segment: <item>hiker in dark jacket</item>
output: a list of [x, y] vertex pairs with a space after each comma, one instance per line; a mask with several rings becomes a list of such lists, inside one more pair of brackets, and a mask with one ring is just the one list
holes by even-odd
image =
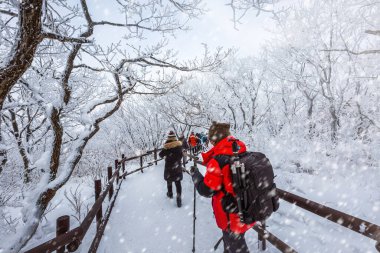
[[190, 148], [188, 143], [185, 138], [184, 135], [182, 135], [177, 139], [182, 142], [182, 147], [183, 151], [186, 151], [190, 149], [188, 148]]
[[217, 225], [222, 230], [224, 246], [224, 253], [234, 253], [238, 252], [243, 253], [249, 253], [249, 251], [244, 236], [245, 232], [252, 227], [254, 223], [248, 225], [241, 223], [238, 213], [229, 213], [225, 212], [222, 206], [222, 200], [226, 193], [235, 196], [235, 193], [232, 184], [232, 177], [229, 163], [225, 164], [223, 167], [219, 166], [219, 155], [233, 156], [232, 144], [235, 139], [240, 147], [239, 153], [243, 153], [246, 152], [246, 147], [244, 143], [234, 138], [230, 133], [230, 125], [225, 123], [219, 123], [213, 122], [208, 135], [210, 142], [214, 147], [207, 152], [202, 154], [203, 160], [203, 164], [206, 165], [206, 173], [204, 177], [195, 166], [191, 170], [192, 179], [199, 194], [205, 197], [212, 197], [212, 205]]
[[[188, 143], [184, 136], [185, 135], [181, 135], [179, 138], [179, 141], [183, 142], [182, 143], [182, 150], [183, 152], [187, 152], [189, 149], [190, 148]], [[187, 162], [187, 157], [185, 156], [183, 156], [183, 164], [185, 165]]]
[[177, 206], [181, 208], [181, 195], [182, 191], [181, 184], [181, 180], [183, 179], [182, 164], [182, 160], [183, 156], [182, 151], [182, 142], [178, 141], [173, 131], [170, 132], [162, 150], [159, 154], [161, 158], [165, 157], [165, 163], [164, 178], [167, 182], [167, 195], [169, 198], [173, 198], [173, 194], [172, 185], [173, 181], [175, 183], [177, 196], [176, 195]]
[[196, 151], [198, 155], [202, 150], [202, 141], [201, 139], [202, 137], [200, 133], [196, 133], [197, 140]]
[[207, 150], [208, 144], [208, 139], [207, 134], [201, 133], [200, 132], [201, 146], [202, 152], [205, 152]]

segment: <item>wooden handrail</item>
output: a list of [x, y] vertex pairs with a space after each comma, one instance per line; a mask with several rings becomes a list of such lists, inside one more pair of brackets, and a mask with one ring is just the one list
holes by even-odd
[[64, 234], [50, 240], [31, 249], [25, 252], [26, 253], [45, 253], [52, 252], [63, 246], [64, 246], [82, 238], [83, 232], [82, 228], [79, 226], [69, 231]]
[[96, 253], [97, 249], [99, 245], [105, 229], [111, 214], [113, 208], [117, 198], [119, 192], [121, 187], [121, 183], [123, 182], [120, 182], [116, 191], [116, 193], [108, 208], [105, 213], [105, 217], [103, 221], [97, 229], [97, 233], [96, 233], [95, 237], [92, 242], [88, 252], [91, 253]]
[[326, 206], [313, 201], [283, 190], [277, 189], [280, 198], [288, 202], [296, 205], [304, 209], [331, 221], [356, 232], [367, 237], [380, 242], [380, 226], [361, 219]]
[[271, 233], [264, 229], [263, 228], [263, 227], [259, 225], [255, 225], [253, 228], [258, 234], [262, 236], [263, 239], [267, 240], [275, 247], [282, 252], [291, 253], [297, 253], [297, 251], [278, 238]]
[[136, 159], [142, 157], [149, 155], [154, 154], [154, 152], [157, 152], [162, 150], [162, 148], [158, 149], [156, 149], [145, 151], [147, 152], [143, 154], [130, 157], [121, 159], [120, 162], [120, 163]]
[[129, 172], [127, 171], [121, 175], [120, 174], [120, 178], [126, 176], [127, 176], [142, 170], [151, 166], [154, 165], [153, 163], [163, 160], [163, 158], [159, 159], [148, 162], [148, 165], [143, 166]]

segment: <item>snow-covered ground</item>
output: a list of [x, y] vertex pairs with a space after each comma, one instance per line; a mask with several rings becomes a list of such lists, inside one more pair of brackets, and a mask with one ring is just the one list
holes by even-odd
[[[189, 176], [184, 175], [183, 186], [183, 204], [182, 208], [177, 208], [175, 202], [166, 197], [166, 184], [163, 178], [163, 161], [157, 166], [147, 169], [144, 174], [138, 173], [130, 176], [123, 182], [116, 205], [112, 214], [104, 235], [98, 252], [104, 253], [119, 252], [135, 253], [140, 252], [191, 252], [192, 248], [193, 190], [193, 185]], [[311, 253], [320, 252], [353, 252], [376, 252], [373, 241], [338, 225], [305, 211], [300, 208], [282, 201], [280, 210], [274, 214], [267, 223], [269, 231], [293, 247], [299, 252]], [[277, 183], [280, 188], [311, 199], [348, 213], [378, 224], [380, 219], [379, 210], [380, 203], [373, 192], [372, 196], [366, 195], [362, 203], [359, 197], [363, 192], [359, 193], [355, 191], [355, 186], [348, 184], [341, 178], [318, 178], [313, 175], [281, 172], [277, 170]], [[196, 246], [196, 252], [213, 252], [214, 243], [221, 237], [221, 232], [216, 226], [212, 212], [210, 200], [197, 195]], [[245, 235], [251, 252], [257, 252], [257, 234], [252, 230]], [[266, 252], [279, 252], [270, 245]], [[335, 200], [342, 199], [343, 194], [348, 199], [342, 203]], [[221, 244], [217, 252], [223, 252]], [[372, 204], [367, 202], [373, 198]]]
[[[131, 175], [123, 183], [115, 206], [98, 251], [100, 253], [126, 252], [130, 253], [145, 252], [175, 253], [188, 252], [192, 252], [193, 214], [193, 185], [190, 176], [184, 174], [184, 180], [182, 181], [183, 193], [183, 205], [180, 209], [176, 205], [175, 200], [168, 199], [166, 196], [166, 183], [163, 178], [164, 163], [162, 161], [159, 165], [145, 170], [144, 174], [139, 173]], [[221, 236], [221, 232], [217, 227], [213, 215], [211, 204], [211, 199], [203, 198], [197, 194], [196, 201], [196, 252], [213, 252], [214, 245]], [[257, 235], [252, 229], [246, 236], [249, 245], [253, 253], [257, 246]], [[217, 252], [223, 252], [221, 244]], [[173, 190], [175, 193], [175, 188], [173, 184]]]

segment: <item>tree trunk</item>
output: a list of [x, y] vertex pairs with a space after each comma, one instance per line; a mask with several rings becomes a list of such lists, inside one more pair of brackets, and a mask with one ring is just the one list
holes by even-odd
[[237, 125], [236, 119], [235, 112], [232, 106], [228, 103], [228, 107], [230, 110], [232, 114], [234, 123], [233, 127], [234, 131], [236, 131]]
[[[4, 168], [7, 161], [7, 150], [3, 148], [0, 148], [0, 174], [2, 173], [3, 169]], [[0, 144], [2, 144], [2, 133], [1, 129], [2, 123], [2, 116], [0, 111]]]
[[308, 107], [307, 116], [309, 124], [309, 129], [308, 133], [310, 139], [311, 138], [314, 136], [315, 130], [315, 125], [316, 125], [313, 119], [313, 109], [315, 96], [313, 97], [312, 97], [308, 95], [305, 97], [307, 97], [308, 103]]
[[16, 140], [18, 146], [18, 150], [22, 159], [24, 167], [24, 171], [23, 176], [24, 180], [23, 180], [25, 184], [30, 182], [29, 171], [29, 161], [27, 155], [26, 150], [23, 144], [18, 125], [17, 123], [16, 114], [11, 108], [9, 111], [11, 120], [11, 124], [13, 129], [13, 134]]
[[35, 53], [39, 43], [42, 41], [41, 30], [42, 0], [25, 0], [20, 3], [19, 16], [19, 28], [15, 44], [8, 56], [8, 61], [0, 70], [0, 111], [2, 108], [6, 97], [11, 89], [30, 66], [32, 64]]
[[54, 134], [53, 150], [52, 151], [50, 163], [50, 181], [53, 181], [56, 177], [58, 171], [60, 159], [61, 151], [63, 136], [63, 129], [60, 122], [60, 113], [57, 108], [53, 108], [50, 118], [52, 127]]
[[334, 105], [331, 103], [329, 108], [330, 114], [332, 118], [331, 125], [331, 139], [333, 143], [336, 143], [337, 139], [337, 131], [339, 124], [339, 119], [336, 113], [336, 111]]

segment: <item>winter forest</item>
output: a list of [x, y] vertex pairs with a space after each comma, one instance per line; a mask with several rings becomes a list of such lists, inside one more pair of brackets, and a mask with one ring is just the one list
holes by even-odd
[[[273, 167], [277, 187], [371, 223], [380, 224], [380, 2], [375, 0], [65, 0], [0, 0], [0, 253], [26, 252], [56, 236], [56, 218], [69, 215], [71, 230], [81, 224], [95, 202], [94, 180], [101, 179], [103, 190], [107, 185], [107, 167], [115, 165], [115, 159], [142, 155], [149, 150], [162, 149], [170, 131], [187, 139], [191, 132], [207, 134], [212, 121], [229, 123], [232, 135], [245, 142], [248, 150], [262, 152], [268, 157]], [[214, 252], [213, 247], [222, 234], [215, 222], [210, 199], [193, 195], [193, 183], [190, 176], [183, 174], [181, 209], [166, 194], [166, 183], [164, 179], [164, 160], [158, 164], [127, 177], [122, 185], [97, 252], [107, 253], [130, 252], [191, 252], [193, 245], [193, 216], [197, 216], [195, 234], [195, 252]], [[365, 224], [358, 233], [338, 224], [280, 199], [280, 208], [267, 221], [267, 229], [298, 252], [380, 252], [380, 231], [371, 234], [377, 241], [359, 234], [367, 230]], [[88, 252], [97, 230], [95, 219], [75, 252]], [[257, 234], [252, 228], [245, 236], [250, 252], [261, 252]], [[139, 159], [125, 162], [126, 171], [130, 171], [140, 166]], [[282, 252], [268, 242], [266, 252]], [[104, 214], [110, 201], [107, 197], [103, 203]], [[143, 157], [140, 162], [147, 164], [151, 157]], [[205, 174], [206, 168], [199, 165], [200, 173]], [[223, 252], [223, 242], [216, 252]]]

